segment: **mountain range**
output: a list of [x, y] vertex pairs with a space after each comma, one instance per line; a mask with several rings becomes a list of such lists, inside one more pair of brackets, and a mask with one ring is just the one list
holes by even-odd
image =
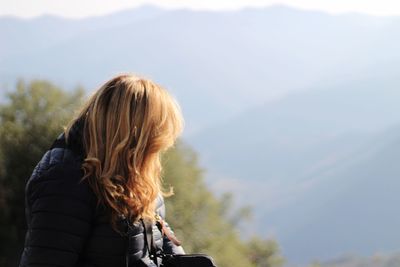
[[349, 253], [370, 255], [378, 251], [392, 251], [400, 248], [400, 237], [396, 228], [400, 221], [396, 206], [400, 199], [399, 189], [400, 113], [400, 83], [399, 79], [400, 51], [400, 17], [376, 17], [359, 14], [330, 15], [322, 12], [299, 10], [283, 6], [224, 11], [165, 10], [151, 5], [107, 15], [82, 19], [68, 19], [47, 15], [31, 19], [23, 19], [7, 16], [0, 17], [0, 85], [4, 90], [12, 90], [17, 79], [45, 79], [69, 89], [79, 85], [91, 91], [115, 74], [121, 72], [134, 72], [153, 79], [169, 90], [181, 104], [187, 124], [183, 138], [198, 151], [201, 164], [206, 170], [207, 181], [216, 193], [231, 191], [235, 193], [237, 206], [252, 205], [254, 209], [253, 233], [245, 226], [246, 235], [257, 234], [277, 238], [289, 263], [306, 263], [314, 259], [327, 260]]

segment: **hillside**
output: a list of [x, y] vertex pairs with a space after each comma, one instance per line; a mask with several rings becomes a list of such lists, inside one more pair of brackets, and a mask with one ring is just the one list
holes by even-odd
[[[400, 239], [394, 234], [397, 221], [394, 209], [390, 210], [400, 198], [394, 193], [389, 196], [385, 190], [373, 191], [380, 185], [398, 189], [396, 182], [400, 174], [398, 169], [400, 129], [395, 127], [400, 121], [397, 115], [400, 111], [400, 91], [397, 83], [387, 84], [381, 82], [381, 77], [370, 77], [362, 82], [350, 82], [321, 90], [311, 90], [306, 93], [298, 93], [248, 111], [226, 123], [210, 127], [190, 140], [202, 156], [202, 165], [207, 166], [209, 183], [218, 191], [232, 190], [238, 197], [238, 203], [252, 203], [256, 210], [255, 229], [262, 229], [265, 235], [273, 235], [280, 240], [284, 251], [291, 260], [307, 262], [313, 259], [326, 259], [350, 252], [369, 254], [376, 252], [395, 249]], [[389, 218], [393, 218], [393, 224], [384, 223]], [[366, 221], [361, 229], [359, 220]], [[351, 216], [352, 209], [360, 209]], [[361, 186], [364, 182], [371, 187]], [[384, 171], [388, 171], [387, 176], [383, 175]], [[394, 198], [390, 202], [386, 197]], [[255, 234], [258, 230], [247, 234]], [[385, 129], [393, 127], [390, 131]]]
[[354, 255], [347, 256], [325, 263], [321, 264], [321, 267], [396, 267], [400, 265], [400, 253], [377, 253], [372, 256], [368, 257], [362, 257]]
[[279, 227], [282, 246], [291, 258], [299, 260], [308, 258], [328, 259], [350, 253], [365, 255], [372, 255], [378, 252], [397, 250], [400, 244], [400, 236], [397, 230], [400, 220], [400, 216], [396, 209], [396, 204], [399, 200], [398, 189], [400, 185], [400, 166], [398, 162], [400, 155], [400, 126], [378, 136], [371, 142], [345, 161], [317, 175], [309, 177], [309, 184], [313, 185], [294, 201], [288, 205], [269, 214], [264, 214], [264, 222], [268, 222]]

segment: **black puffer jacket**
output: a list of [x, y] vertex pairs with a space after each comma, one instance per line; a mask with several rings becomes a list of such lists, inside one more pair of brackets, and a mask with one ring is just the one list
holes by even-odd
[[[43, 156], [42, 160], [38, 163], [26, 185], [26, 214], [28, 225], [24, 250], [21, 257], [20, 267], [64, 266], [69, 267], [121, 267], [126, 265], [127, 238], [111, 228], [109, 210], [103, 206], [97, 206], [97, 199], [86, 180], [79, 182], [83, 175], [81, 168], [84, 153], [82, 148], [80, 131], [79, 127], [74, 127], [67, 145], [63, 134], [58, 138], [52, 148]], [[142, 225], [138, 223], [134, 227], [134, 234], [130, 237], [132, 246], [128, 250], [131, 266], [155, 266], [150, 260], [146, 251]], [[184, 253], [182, 247], [175, 246], [167, 237], [163, 236], [154, 224], [153, 232], [156, 245], [168, 253]], [[165, 218], [165, 208], [163, 198], [159, 196], [156, 211], [161, 217]], [[126, 225], [121, 222], [119, 226], [125, 232]]]

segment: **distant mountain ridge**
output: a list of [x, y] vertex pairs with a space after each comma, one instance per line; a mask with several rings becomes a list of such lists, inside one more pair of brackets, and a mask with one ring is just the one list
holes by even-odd
[[[302, 11], [282, 6], [226, 12], [214, 12], [183, 10], [168, 11], [147, 6], [102, 17], [74, 20], [51, 17], [41, 17], [30, 20], [0, 18], [0, 33], [2, 37], [0, 44], [0, 82], [11, 87], [17, 77], [50, 79], [63, 86], [70, 87], [80, 84], [91, 90], [116, 73], [123, 71], [139, 72], [155, 79], [170, 89], [182, 103], [187, 120], [187, 134], [194, 133], [212, 122], [217, 123], [233, 117], [248, 108], [285, 95], [289, 92], [304, 90], [318, 82], [333, 79], [362, 71], [373, 62], [389, 59], [398, 63], [399, 55], [387, 55], [386, 43], [377, 47], [375, 38], [390, 28], [394, 37], [398, 29], [390, 26], [398, 22], [397, 18], [379, 18], [356, 15], [333, 16], [320, 12]], [[388, 44], [393, 47], [398, 44], [397, 40]], [[382, 52], [375, 54], [376, 49]]]

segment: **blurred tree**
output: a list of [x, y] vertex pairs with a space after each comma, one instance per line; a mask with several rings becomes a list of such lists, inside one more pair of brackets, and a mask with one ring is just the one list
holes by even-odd
[[24, 208], [24, 190], [25, 182], [30, 176], [34, 167], [70, 118], [72, 117], [74, 109], [80, 104], [84, 90], [77, 89], [71, 93], [65, 92], [48, 82], [37, 80], [27, 84], [21, 80], [17, 84], [15, 91], [7, 94], [5, 102], [0, 105], [0, 241], [0, 263], [5, 265], [16, 266], [20, 251], [23, 245], [26, 226]]
[[248, 254], [252, 263], [258, 267], [276, 267], [283, 266], [284, 262], [283, 258], [279, 253], [279, 247], [277, 243], [273, 240], [265, 240], [255, 237], [248, 241], [247, 250], [248, 248]]

